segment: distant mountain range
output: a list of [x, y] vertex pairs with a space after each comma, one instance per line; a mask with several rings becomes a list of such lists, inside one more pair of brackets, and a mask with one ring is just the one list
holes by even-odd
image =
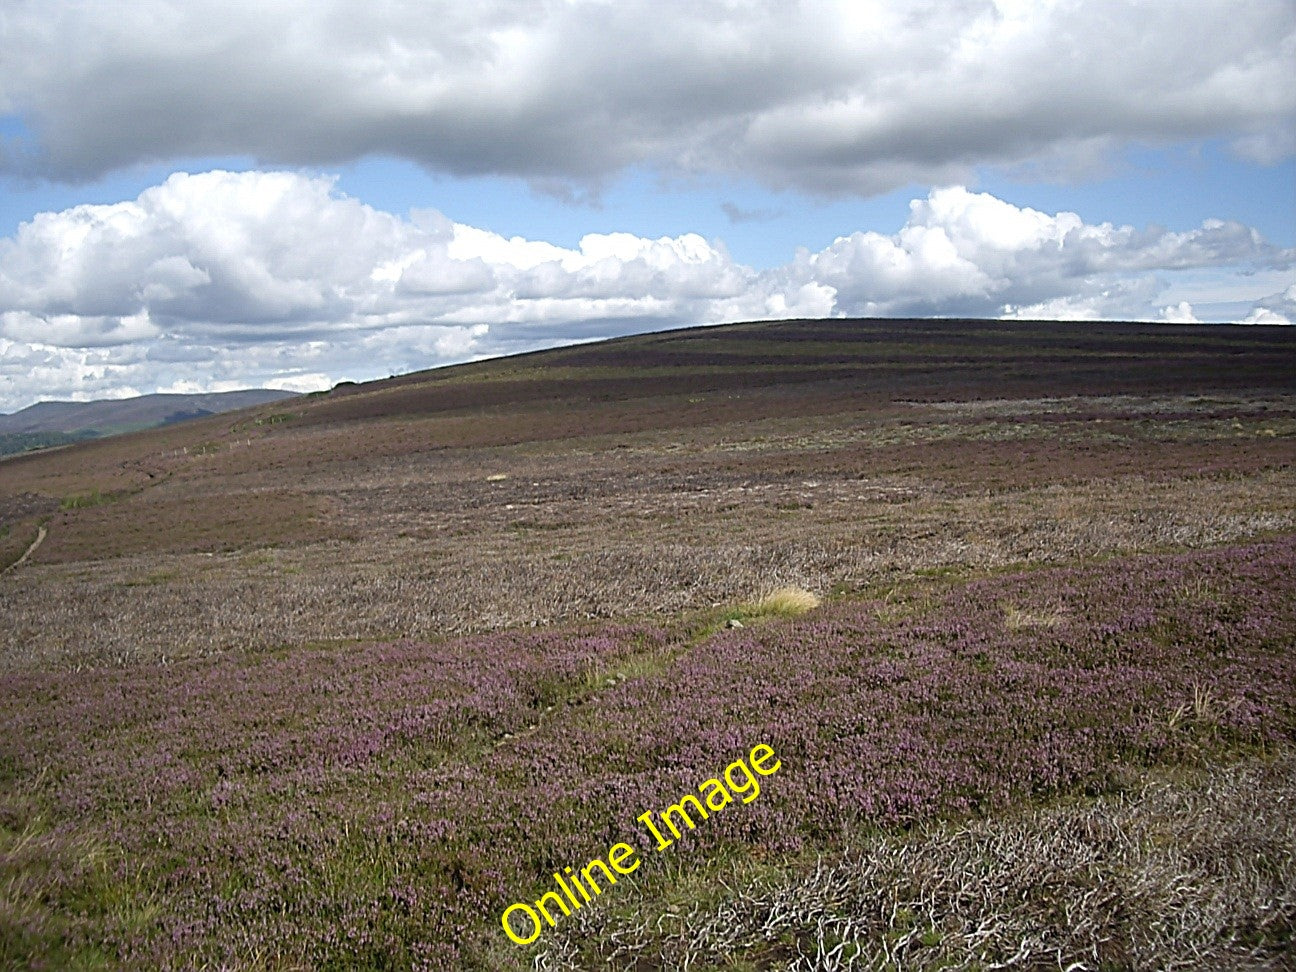
[[84, 402], [55, 401], [38, 403], [12, 414], [0, 415], [0, 454], [9, 454], [160, 426], [263, 404], [294, 396], [293, 392], [265, 389], [198, 394], [154, 394], [125, 399]]

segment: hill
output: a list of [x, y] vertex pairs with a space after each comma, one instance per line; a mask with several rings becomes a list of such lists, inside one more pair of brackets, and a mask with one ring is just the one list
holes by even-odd
[[83, 402], [51, 401], [37, 403], [12, 414], [0, 415], [0, 455], [145, 429], [267, 403], [293, 397], [295, 393], [265, 389], [218, 393], [192, 394], [154, 394], [124, 399]]
[[19, 967], [532, 968], [1137, 967], [1281, 968], [1296, 947], [1296, 826], [1283, 811], [1296, 792], [1296, 329], [1039, 322], [830, 320], [747, 324], [645, 335], [410, 374], [0, 461], [0, 620], [0, 888], [12, 931], [0, 936], [0, 965]]
[[[1025, 557], [1057, 558], [1118, 548], [1125, 529], [1134, 548], [1194, 535], [1222, 497], [1262, 490], [1271, 504], [1289, 470], [1296, 333], [1280, 328], [942, 321], [793, 321], [664, 332], [420, 372], [4, 461], [0, 517], [16, 547], [39, 515], [49, 517], [49, 535], [32, 564], [99, 563], [102, 577], [144, 558], [163, 558], [173, 579], [159, 589], [114, 595], [128, 622], [118, 629], [94, 627], [65, 642], [91, 653], [210, 650], [222, 645], [469, 630], [701, 605], [747, 593], [770, 574], [823, 589], [874, 581], [906, 563], [987, 565]], [[255, 553], [277, 565], [240, 597], [250, 613], [230, 616], [220, 580], [193, 575], [193, 555]], [[1039, 490], [1050, 507], [1062, 492], [1126, 525], [1155, 508], [1141, 526], [1106, 527], [1082, 542], [1070, 515], [1049, 528], [1019, 505]], [[189, 596], [207, 619], [178, 631], [161, 595]], [[312, 583], [324, 604], [308, 613], [295, 606]], [[926, 542], [915, 541], [914, 519], [926, 520]], [[1285, 499], [1267, 516], [1287, 516]], [[41, 634], [26, 650], [54, 642]]]

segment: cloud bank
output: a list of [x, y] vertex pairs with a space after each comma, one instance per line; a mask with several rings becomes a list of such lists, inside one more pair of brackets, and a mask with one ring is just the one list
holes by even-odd
[[[1247, 226], [1210, 220], [1190, 233], [1086, 223], [1075, 213], [1046, 214], [956, 186], [939, 188], [912, 202], [906, 224], [892, 235], [858, 231], [817, 252], [800, 251], [784, 265], [759, 271], [734, 261], [720, 243], [692, 234], [650, 240], [623, 233], [586, 235], [575, 249], [501, 235], [424, 210], [400, 217], [338, 193], [333, 178], [290, 172], [174, 174], [133, 201], [42, 213], [0, 243], [0, 410], [12, 410], [42, 398], [94, 398], [167, 390], [219, 390], [260, 385], [306, 390], [477, 357], [677, 325], [769, 318], [843, 316], [957, 316], [1192, 320], [1190, 303], [1159, 304], [1168, 279], [1185, 272], [1286, 274], [1296, 263], [1296, 250], [1276, 248]], [[1274, 295], [1256, 294], [1247, 321], [1286, 324], [1296, 318], [1296, 287]]]
[[245, 155], [274, 166], [328, 166], [370, 155], [404, 157], [440, 173], [517, 176], [542, 186], [589, 186], [635, 164], [673, 173], [744, 174], [772, 185], [826, 193], [870, 194], [908, 185], [967, 183], [976, 165], [1029, 165], [1063, 173], [1100, 165], [1114, 148], [1224, 137], [1245, 158], [1272, 162], [1296, 151], [1296, 6], [1288, 0], [1194, 0], [1190, 5], [1114, 0], [810, 0], [616, 0], [390, 0], [379, 5], [320, 0], [246, 4], [217, 0], [167, 0], [129, 5], [55, 0], [3, 0], [0, 11], [0, 114], [21, 117], [30, 135], [0, 143], [0, 171], [67, 180], [88, 179], [139, 161]]

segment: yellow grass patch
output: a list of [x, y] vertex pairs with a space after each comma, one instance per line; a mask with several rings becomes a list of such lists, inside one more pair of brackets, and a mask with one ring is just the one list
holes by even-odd
[[772, 615], [793, 617], [802, 615], [820, 606], [821, 598], [817, 595], [800, 587], [784, 586], [766, 593], [749, 606], [753, 615]]
[[1007, 630], [1012, 631], [1037, 628], [1054, 628], [1067, 621], [1067, 615], [1062, 610], [1032, 611], [1012, 606], [1005, 606], [1005, 612], [1004, 625]]

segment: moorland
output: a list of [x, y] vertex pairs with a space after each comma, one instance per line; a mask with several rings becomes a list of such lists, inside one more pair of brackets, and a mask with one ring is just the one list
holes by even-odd
[[[830, 320], [760, 323], [664, 332], [414, 373], [174, 425], [0, 460], [0, 906], [0, 965], [18, 968], [1060, 968], [1285, 967], [1296, 944], [1296, 669], [1296, 335], [1284, 328], [1027, 322]], [[729, 806], [629, 875], [523, 947], [505, 936], [500, 914], [555, 887], [554, 874], [643, 835], [636, 815], [665, 805], [761, 744], [781, 762], [752, 803]]]

